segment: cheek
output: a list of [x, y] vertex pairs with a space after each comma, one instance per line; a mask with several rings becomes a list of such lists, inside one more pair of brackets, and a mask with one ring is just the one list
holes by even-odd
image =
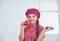
[[26, 18], [29, 20], [30, 20], [30, 18]]
[[32, 20], [35, 22], [38, 20], [36, 19]]

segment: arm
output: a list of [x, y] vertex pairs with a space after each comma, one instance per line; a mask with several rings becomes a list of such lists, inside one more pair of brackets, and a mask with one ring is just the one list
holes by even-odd
[[22, 41], [24, 40], [24, 29], [21, 29], [20, 36], [19, 35], [19, 40]]
[[45, 32], [52, 30], [51, 29], [51, 27], [47, 26], [49, 28], [45, 29], [47, 28], [44, 28], [41, 33], [37, 39], [37, 41], [43, 41], [43, 36], [44, 38]]
[[19, 41], [23, 41], [24, 39], [24, 29], [27, 27], [23, 25], [23, 22], [21, 25], [21, 33], [20, 31]]
[[43, 29], [41, 33], [37, 39], [37, 41], [43, 41], [43, 38], [46, 31], [46, 29]]

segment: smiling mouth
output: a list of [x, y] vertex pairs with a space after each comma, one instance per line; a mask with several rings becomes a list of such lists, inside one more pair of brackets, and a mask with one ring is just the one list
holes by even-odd
[[30, 22], [33, 22], [31, 19]]

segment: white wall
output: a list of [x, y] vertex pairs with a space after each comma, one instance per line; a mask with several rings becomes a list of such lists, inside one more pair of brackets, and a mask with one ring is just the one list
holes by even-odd
[[[0, 41], [19, 41], [18, 37], [19, 35], [20, 27], [19, 26], [22, 21], [26, 19], [25, 12], [27, 8], [29, 8], [33, 7], [39, 9], [39, 4], [37, 0], [31, 0], [33, 1], [28, 0], [24, 1], [20, 0], [1, 0], [0, 3], [1, 3], [0, 8], [1, 6], [0, 11]], [[49, 34], [51, 35], [46, 35], [46, 37], [45, 41], [59, 41], [59, 39], [58, 35], [52, 34], [54, 35]], [[31, 5], [29, 5], [30, 3]], [[32, 3], [33, 3], [34, 4], [32, 4]]]
[[[38, 6], [39, 6], [37, 1], [33, 0], [32, 2], [28, 0], [24, 1], [20, 0], [1, 0], [1, 6], [0, 4], [1, 8], [0, 11], [1, 9], [0, 14], [0, 41], [19, 41], [18, 37], [20, 32], [20, 27], [19, 27], [21, 22], [26, 19], [25, 16], [26, 18], [25, 13], [26, 9], [31, 7], [35, 7], [38, 8]], [[28, 3], [25, 2], [28, 1]], [[33, 4], [32, 5], [32, 3], [33, 3]], [[31, 4], [31, 5], [30, 6], [30, 4]]]

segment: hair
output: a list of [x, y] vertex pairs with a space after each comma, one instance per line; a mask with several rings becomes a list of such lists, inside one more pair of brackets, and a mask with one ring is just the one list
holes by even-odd
[[36, 34], [38, 38], [38, 32], [37, 34], [39, 27], [39, 21], [38, 18], [36, 22], [36, 27], [37, 31]]
[[38, 37], [38, 33], [37, 33], [39, 26], [39, 22], [37, 18], [36, 25], [36, 30], [37, 28], [36, 32], [36, 36], [34, 41], [36, 41]]

